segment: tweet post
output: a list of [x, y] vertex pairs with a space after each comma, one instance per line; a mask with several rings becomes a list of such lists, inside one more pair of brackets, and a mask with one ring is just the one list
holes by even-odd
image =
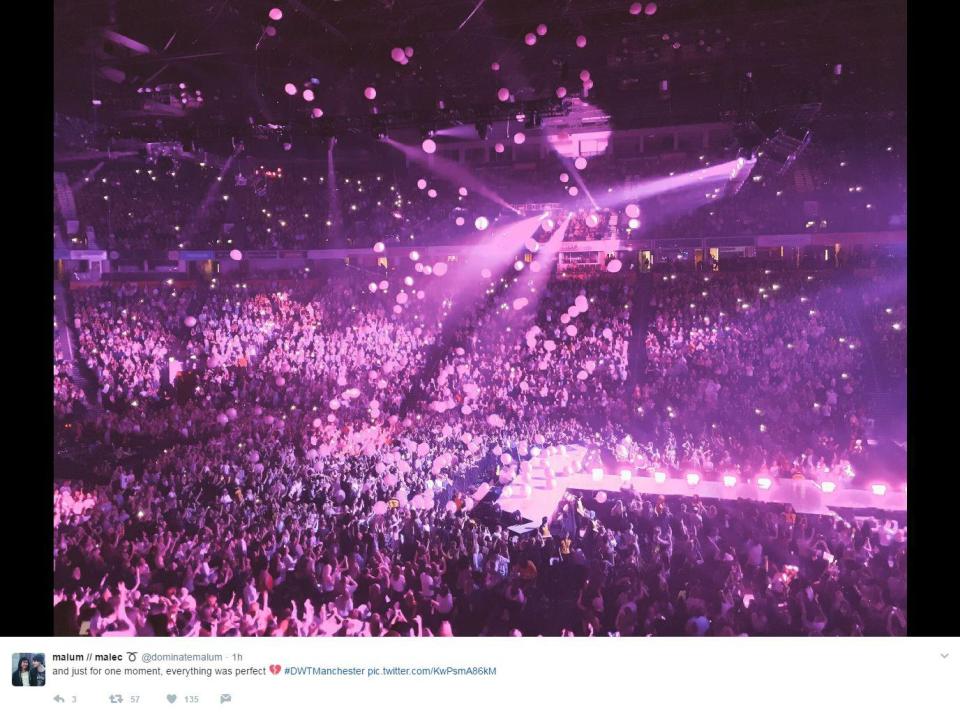
[[[56, 0], [53, 11], [53, 168], [41, 168], [53, 191], [21, 189], [51, 209], [53, 292], [43, 279], [43, 303], [18, 296], [8, 307], [12, 389], [39, 365], [43, 390], [6, 403], [12, 444], [53, 431], [22, 472], [10, 470], [7, 505], [26, 525], [11, 531], [8, 630], [38, 633], [0, 641], [11, 674], [0, 700], [10, 714], [202, 711], [352, 713], [664, 714], [946, 714], [959, 655], [944, 585], [925, 594], [923, 581], [951, 578], [950, 552], [929, 531], [953, 527], [949, 469], [917, 470], [912, 460], [942, 460], [950, 443], [908, 429], [908, 369], [949, 386], [948, 372], [919, 370], [908, 344], [923, 318], [935, 316], [938, 340], [949, 333], [952, 303], [916, 311], [914, 287], [952, 286], [948, 251], [937, 250], [942, 276], [913, 280], [915, 242], [908, 243], [907, 160], [918, 155], [907, 134], [907, 0], [142, 0]], [[46, 347], [52, 318], [52, 365], [21, 356], [20, 326], [40, 326]], [[43, 214], [27, 213], [30, 233], [10, 232], [9, 274]]]
[[[177, 641], [141, 638], [97, 641], [47, 638], [34, 640], [45, 652], [14, 653], [13, 684], [4, 689], [2, 701], [11, 707], [49, 714], [99, 714], [134, 709], [150, 714], [176, 709], [227, 710], [239, 714], [261, 713], [263, 709], [308, 706], [321, 694], [326, 710], [388, 696], [397, 714], [416, 714], [424, 694], [432, 700], [462, 699], [464, 694], [496, 694], [520, 708], [585, 708], [594, 700], [589, 690], [563, 689], [557, 682], [557, 666], [574, 665], [583, 684], [633, 684], [650, 708], [667, 708], [695, 674], [700, 688], [683, 697], [690, 709], [708, 709], [731, 681], [729, 663], [749, 666], [753, 696], [761, 701], [782, 699], [782, 674], [802, 673], [814, 662], [823, 672], [843, 671], [844, 681], [824, 681], [819, 687], [821, 698], [841, 709], [854, 706], [932, 714], [949, 699], [956, 673], [957, 639], [818, 641], [701, 641], [681, 639], [593, 642], [547, 638], [533, 641], [520, 652], [514, 639], [417, 641], [261, 640], [183, 638]], [[848, 685], [873, 679], [894, 658], [905, 666], [883, 691], [851, 692]], [[807, 705], [786, 701], [778, 709], [782, 715], [806, 715]], [[558, 689], [532, 694], [530, 687], [541, 684], [555, 684]], [[6, 637], [0, 641], [5, 648], [14, 642]]]

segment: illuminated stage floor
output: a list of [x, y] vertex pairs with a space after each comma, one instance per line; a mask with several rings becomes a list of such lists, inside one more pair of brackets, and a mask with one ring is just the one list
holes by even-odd
[[[835, 509], [869, 509], [895, 511], [906, 511], [906, 492], [890, 492], [880, 497], [867, 490], [847, 489], [839, 486], [834, 493], [826, 494], [813, 482], [808, 480], [774, 481], [770, 489], [762, 490], [754, 484], [739, 483], [733, 487], [727, 487], [720, 482], [708, 481], [691, 486], [684, 477], [667, 479], [660, 484], [647, 475], [632, 476], [630, 483], [633, 489], [645, 494], [677, 495], [730, 500], [745, 499], [774, 503], [791, 503], [797, 512], [826, 515], [834, 513]], [[567, 489], [590, 491], [603, 490], [611, 494], [620, 490], [625, 485], [620, 475], [605, 474], [598, 480], [586, 472], [573, 472], [573, 466], [585, 456], [586, 449], [579, 446], [567, 446], [565, 454], [558, 452], [547, 455], [546, 451], [531, 460], [529, 472], [530, 482], [533, 488], [530, 497], [515, 495], [506, 498], [501, 495], [497, 502], [506, 512], [518, 511], [534, 525], [516, 526], [521, 529], [538, 526], [541, 518], [552, 516]], [[546, 460], [554, 471], [557, 483], [553, 488], [547, 486]], [[514, 481], [514, 488], [521, 479]]]

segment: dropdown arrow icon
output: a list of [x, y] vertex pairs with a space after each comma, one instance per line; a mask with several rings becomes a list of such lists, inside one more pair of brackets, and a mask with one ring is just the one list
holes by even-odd
[[940, 653], [940, 656], [945, 659], [949, 656], [949, 653]]

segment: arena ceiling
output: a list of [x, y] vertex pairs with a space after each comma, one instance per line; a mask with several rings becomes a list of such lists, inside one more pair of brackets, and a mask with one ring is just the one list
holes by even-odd
[[[57, 112], [90, 118], [109, 126], [222, 128], [226, 133], [256, 123], [320, 125], [333, 119], [457, 108], [465, 119], [498, 103], [497, 90], [506, 86], [518, 102], [553, 98], [559, 86], [573, 93], [582, 92], [581, 71], [590, 72], [590, 100], [606, 109], [622, 127], [682, 121], [711, 121], [809, 101], [825, 102], [827, 111], [900, 109], [905, 106], [906, 3], [902, 0], [731, 0], [667, 0], [633, 15], [626, 0], [139, 0], [57, 0], [54, 13], [54, 102]], [[414, 51], [402, 66], [391, 55], [393, 47]], [[175, 99], [165, 108], [155, 101], [160, 94]], [[378, 90], [373, 102], [363, 95], [368, 86]], [[283, 13], [278, 21], [268, 17], [274, 7]], [[537, 36], [534, 46], [524, 42], [528, 32]], [[292, 97], [283, 90], [289, 82], [297, 89]]]

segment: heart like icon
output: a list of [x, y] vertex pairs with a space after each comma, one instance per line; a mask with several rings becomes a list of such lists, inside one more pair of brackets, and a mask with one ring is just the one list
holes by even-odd
[[269, 669], [272, 674], [276, 675], [280, 673], [281, 669], [281, 665], [277, 664], [269, 665]]
[[173, 694], [168, 694], [167, 697], [168, 702], [172, 704], [176, 701], [177, 697], [177, 695]]

